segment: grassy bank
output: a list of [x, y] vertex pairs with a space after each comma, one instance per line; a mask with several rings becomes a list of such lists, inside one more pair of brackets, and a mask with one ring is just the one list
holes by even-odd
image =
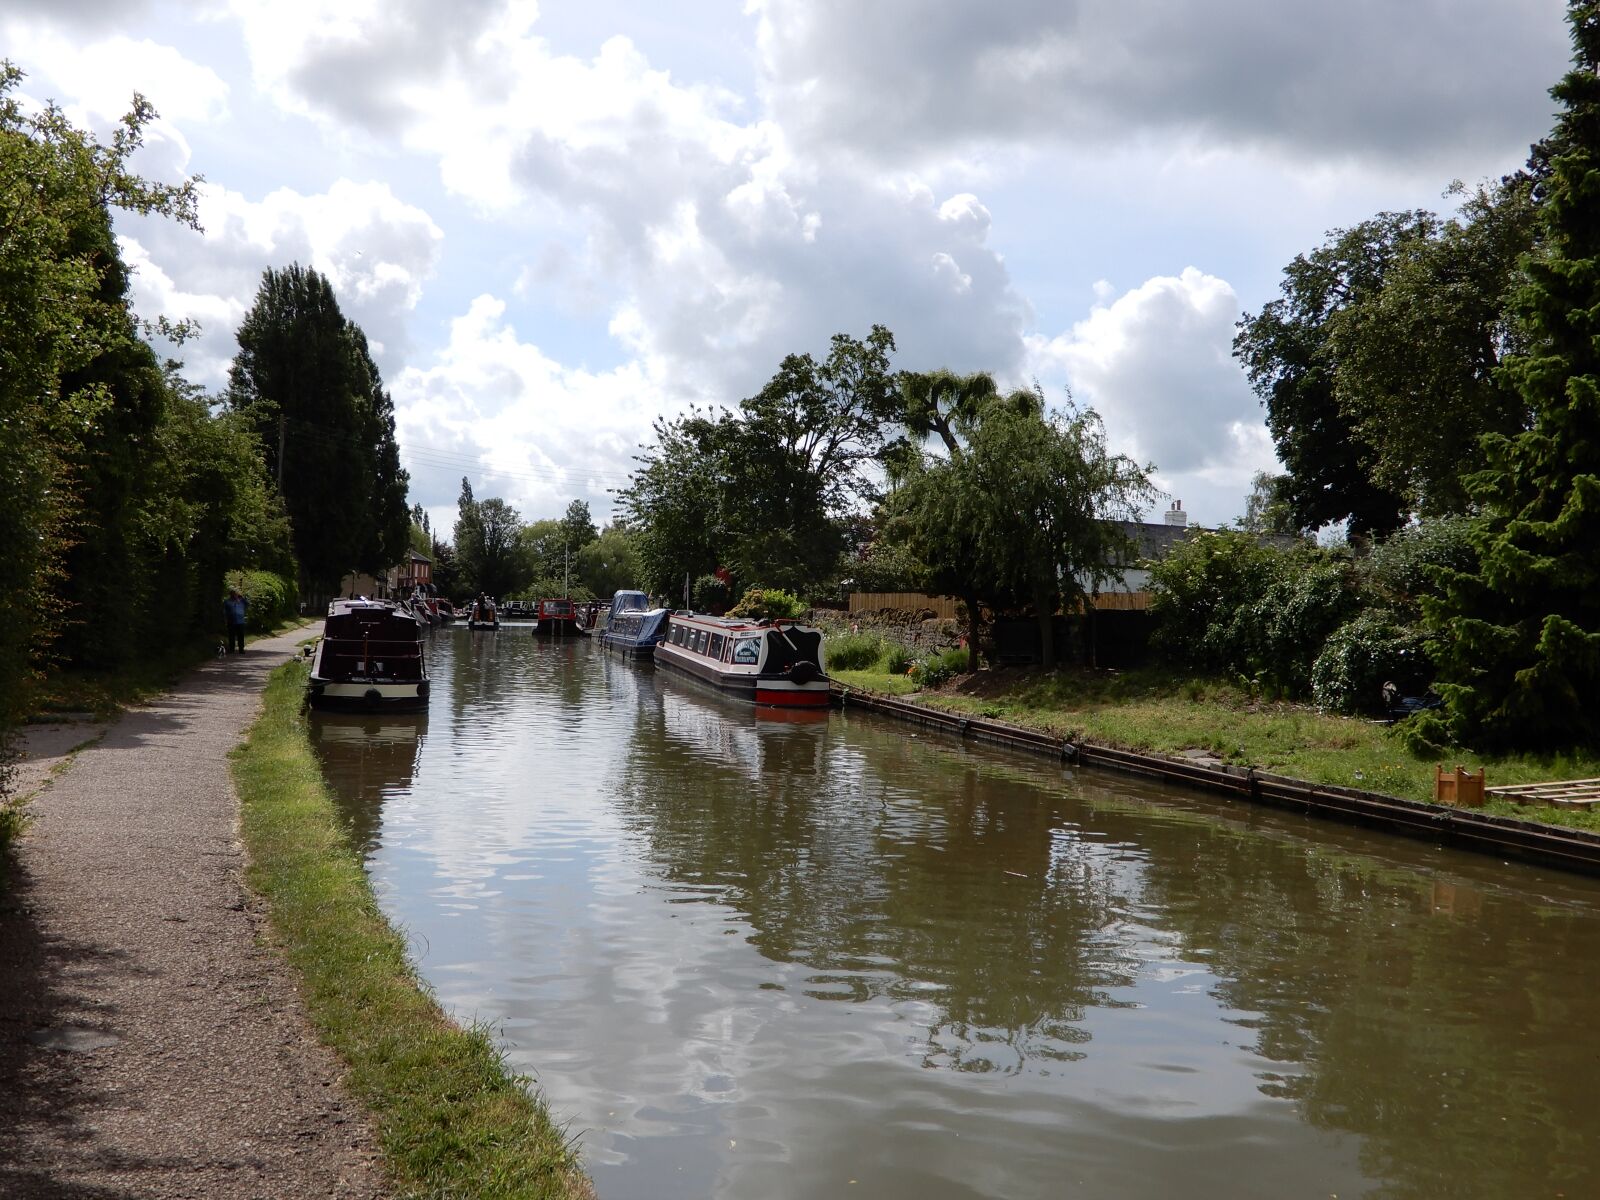
[[[1199, 748], [1226, 762], [1320, 783], [1360, 788], [1414, 800], [1432, 801], [1435, 761], [1414, 756], [1380, 723], [1319, 712], [1309, 706], [1261, 700], [1227, 683], [1179, 678], [1160, 672], [1107, 672], [998, 670], [961, 678], [942, 689], [914, 693], [906, 677], [890, 674], [880, 666], [874, 670], [833, 672], [846, 685], [894, 695], [944, 710], [1000, 720], [1076, 740], [1136, 751], [1172, 754]], [[1446, 756], [1445, 767], [1485, 768], [1490, 786], [1600, 776], [1600, 757], [1484, 757], [1462, 749]], [[1484, 811], [1600, 831], [1600, 814], [1491, 800]]]
[[270, 902], [273, 930], [302, 979], [309, 1013], [321, 1036], [348, 1064], [350, 1089], [373, 1111], [391, 1175], [401, 1194], [420, 1197], [588, 1197], [592, 1194], [575, 1149], [522, 1080], [508, 1072], [484, 1029], [461, 1030], [444, 1016], [407, 961], [404, 941], [379, 911], [359, 861], [348, 843], [311, 751], [300, 709], [305, 667], [296, 661], [275, 672], [267, 690], [265, 712], [235, 756], [234, 774], [242, 799], [244, 836], [251, 861], [250, 882]]

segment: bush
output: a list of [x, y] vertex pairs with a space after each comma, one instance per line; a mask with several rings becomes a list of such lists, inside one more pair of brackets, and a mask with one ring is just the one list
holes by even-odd
[[1355, 613], [1359, 603], [1347, 554], [1303, 545], [1287, 550], [1261, 544], [1250, 534], [1219, 531], [1198, 534], [1177, 544], [1165, 559], [1151, 565], [1155, 645], [1177, 664], [1197, 671], [1263, 682], [1279, 691], [1303, 695], [1309, 687], [1313, 664], [1326, 639]]
[[970, 659], [966, 648], [952, 648], [939, 653], [929, 655], [913, 663], [909, 669], [909, 673], [918, 689], [936, 688], [958, 675], [967, 671]]
[[729, 586], [725, 581], [713, 574], [701, 575], [693, 581], [691, 593], [692, 603], [695, 610], [701, 612], [724, 612], [732, 598]]
[[880, 636], [865, 634], [851, 634], [829, 642], [826, 655], [828, 670], [865, 670], [871, 668], [884, 653], [884, 643]]
[[1392, 609], [1411, 618], [1420, 617], [1421, 598], [1439, 592], [1438, 575], [1442, 572], [1474, 572], [1478, 558], [1469, 540], [1472, 521], [1466, 516], [1430, 519], [1397, 531], [1374, 548], [1369, 556], [1359, 564], [1363, 590], [1372, 597], [1371, 604]]
[[297, 586], [293, 581], [272, 572], [254, 570], [230, 571], [227, 576], [227, 587], [238, 588], [247, 601], [247, 629], [256, 632], [268, 632], [279, 623], [297, 614], [298, 604]]
[[804, 603], [797, 596], [779, 589], [752, 588], [747, 590], [736, 606], [728, 612], [730, 616], [757, 619], [798, 619], [806, 610]]
[[889, 647], [886, 660], [886, 667], [889, 674], [894, 675], [902, 675], [906, 673], [915, 661], [915, 657], [910, 650], [900, 644], [894, 644]]
[[1421, 628], [1403, 623], [1392, 612], [1369, 609], [1331, 634], [1312, 668], [1312, 693], [1317, 704], [1342, 713], [1382, 713], [1386, 707], [1382, 694], [1383, 684], [1393, 681], [1404, 694], [1418, 694], [1431, 680], [1433, 670], [1425, 649], [1425, 634]]

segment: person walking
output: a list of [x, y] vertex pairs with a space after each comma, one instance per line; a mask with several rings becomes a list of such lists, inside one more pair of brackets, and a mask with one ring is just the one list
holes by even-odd
[[248, 603], [238, 588], [232, 588], [223, 605], [227, 629], [227, 652], [244, 652], [245, 626]]

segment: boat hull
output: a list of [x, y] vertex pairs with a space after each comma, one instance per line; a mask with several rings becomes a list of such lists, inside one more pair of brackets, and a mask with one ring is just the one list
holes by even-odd
[[428, 705], [429, 681], [327, 680], [313, 676], [307, 684], [307, 700], [312, 708], [327, 711], [366, 712], [396, 712], [425, 711]]
[[830, 685], [826, 678], [816, 678], [801, 682], [782, 676], [730, 672], [717, 669], [717, 665], [685, 654], [668, 644], [656, 647], [654, 658], [656, 664], [737, 700], [764, 707], [824, 709], [828, 705]]

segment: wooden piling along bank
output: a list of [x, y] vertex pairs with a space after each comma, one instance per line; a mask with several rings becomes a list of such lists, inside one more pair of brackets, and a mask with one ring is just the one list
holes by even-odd
[[1064, 763], [1133, 773], [1187, 784], [1259, 803], [1385, 830], [1467, 850], [1544, 864], [1591, 875], [1600, 875], [1600, 834], [1435, 804], [1423, 803], [1356, 789], [1312, 783], [1249, 768], [1217, 766], [1081, 743], [992, 720], [944, 712], [834, 683], [831, 697], [837, 707], [875, 712], [975, 741], [1026, 751]]

